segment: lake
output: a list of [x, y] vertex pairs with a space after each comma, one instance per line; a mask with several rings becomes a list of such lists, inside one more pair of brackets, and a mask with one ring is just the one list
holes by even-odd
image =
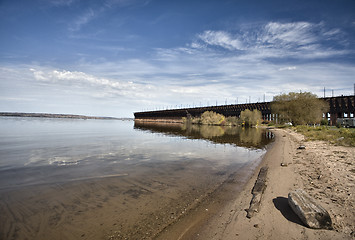
[[204, 203], [217, 190], [230, 183], [233, 189], [220, 196], [220, 204], [234, 197], [242, 188], [253, 170], [257, 166], [274, 135], [261, 128], [246, 129], [230, 127], [146, 123], [140, 124], [130, 121], [29, 118], [0, 117], [0, 213], [0, 239], [150, 239], [158, 236], [161, 231]]

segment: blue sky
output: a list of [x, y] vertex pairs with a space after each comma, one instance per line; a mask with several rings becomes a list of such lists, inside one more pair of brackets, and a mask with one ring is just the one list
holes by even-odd
[[325, 86], [327, 95], [352, 95], [355, 81], [355, 0], [289, 1], [258, 1], [254, 0], [242, 1], [217, 1], [112, 0], [0, 0], [0, 111], [67, 113], [102, 116], [131, 117], [135, 111], [185, 107], [241, 103], [246, 102], [271, 101], [274, 95], [296, 91], [310, 91], [322, 97]]

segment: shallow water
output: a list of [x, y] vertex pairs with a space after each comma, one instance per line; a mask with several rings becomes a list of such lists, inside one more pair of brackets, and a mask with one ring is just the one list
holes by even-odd
[[243, 175], [241, 171], [255, 165], [264, 153], [266, 144], [271, 141], [272, 135], [261, 129], [249, 129], [176, 125], [136, 124], [132, 121], [25, 118], [2, 117], [0, 121], [0, 212], [4, 213], [0, 219], [0, 225], [4, 226], [0, 231], [0, 239], [78, 239], [103, 239], [113, 237], [119, 239], [126, 237], [136, 238], [151, 237], [180, 216], [187, 213], [196, 201], [217, 188], [231, 176]]

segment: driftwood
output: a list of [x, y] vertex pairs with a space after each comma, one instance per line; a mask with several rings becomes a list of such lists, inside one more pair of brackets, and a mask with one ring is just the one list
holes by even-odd
[[288, 202], [290, 206], [293, 210], [298, 216], [305, 225], [311, 228], [318, 229], [332, 229], [332, 222], [328, 212], [322, 207], [303, 190], [299, 189], [289, 193], [288, 196]]
[[251, 201], [249, 209], [247, 209], [247, 217], [250, 218], [257, 212], [259, 211], [260, 204], [262, 196], [266, 187], [266, 178], [268, 169], [269, 168], [265, 166], [260, 169], [257, 179], [253, 188], [252, 191], [253, 196]]

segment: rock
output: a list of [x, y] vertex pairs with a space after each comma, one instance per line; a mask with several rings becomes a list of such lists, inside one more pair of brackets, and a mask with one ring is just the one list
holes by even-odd
[[316, 229], [332, 229], [332, 222], [329, 213], [313, 199], [304, 191], [300, 189], [293, 191], [288, 194], [288, 203], [292, 209], [306, 226]]

